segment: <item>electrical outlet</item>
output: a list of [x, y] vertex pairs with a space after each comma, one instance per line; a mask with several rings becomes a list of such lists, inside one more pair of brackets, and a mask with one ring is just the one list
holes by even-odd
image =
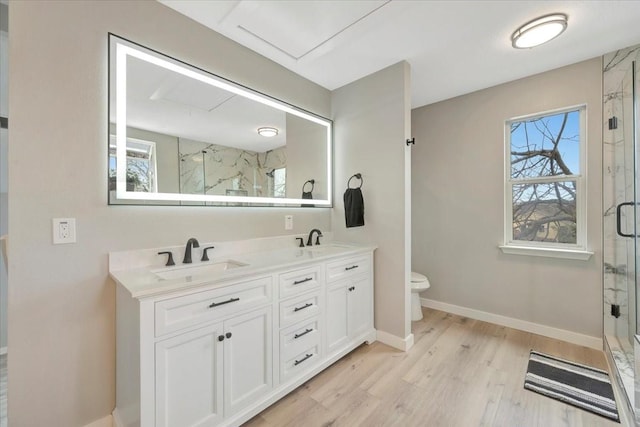
[[75, 218], [54, 218], [52, 221], [52, 226], [53, 244], [61, 244], [76, 243], [76, 235]]
[[291, 215], [285, 215], [285, 230], [292, 230], [293, 228], [293, 216]]

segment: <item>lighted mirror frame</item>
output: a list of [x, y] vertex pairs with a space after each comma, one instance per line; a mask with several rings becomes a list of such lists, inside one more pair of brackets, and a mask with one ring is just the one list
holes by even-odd
[[[325, 207], [332, 207], [332, 146], [333, 124], [331, 120], [315, 115], [272, 97], [252, 90], [221, 77], [109, 33], [109, 59], [110, 73], [109, 84], [116, 88], [109, 88], [109, 118], [111, 114], [111, 92], [115, 89], [116, 122], [115, 127], [116, 151], [116, 187], [115, 194], [117, 200], [140, 201], [196, 202], [239, 203], [263, 207], [268, 206]], [[193, 194], [139, 192], [127, 190], [126, 180], [127, 102], [127, 60], [130, 56], [199, 81], [318, 124], [326, 128], [327, 139], [326, 144], [327, 148], [327, 199], [309, 199]], [[115, 80], [111, 74], [115, 73]], [[212, 205], [216, 207], [224, 205]]]

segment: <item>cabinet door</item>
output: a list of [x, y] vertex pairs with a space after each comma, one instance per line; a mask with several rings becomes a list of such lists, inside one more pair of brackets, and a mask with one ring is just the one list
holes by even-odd
[[327, 356], [341, 349], [349, 343], [348, 314], [348, 287], [350, 286], [349, 282], [342, 282], [327, 289], [326, 312], [326, 318]]
[[223, 380], [223, 342], [218, 340], [222, 333], [222, 322], [193, 331], [156, 343], [155, 383], [156, 397], [156, 426], [214, 426], [222, 420], [223, 412], [222, 400]]
[[372, 314], [371, 285], [369, 276], [362, 278], [353, 280], [347, 287], [348, 293], [348, 334], [351, 339], [365, 332], [372, 327]]
[[224, 362], [224, 402], [225, 414], [229, 417], [244, 407], [251, 404], [272, 389], [272, 307], [265, 308], [232, 318], [224, 322]]

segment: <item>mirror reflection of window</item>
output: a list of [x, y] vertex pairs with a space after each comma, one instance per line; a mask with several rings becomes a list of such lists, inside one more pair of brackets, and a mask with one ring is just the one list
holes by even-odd
[[[127, 191], [146, 192], [157, 192], [157, 179], [156, 144], [152, 141], [147, 141], [131, 138], [127, 138]], [[111, 141], [109, 149], [109, 166], [110, 190], [115, 190], [116, 172], [116, 154], [115, 135], [110, 136]]]
[[273, 196], [276, 197], [282, 197], [282, 198], [286, 197], [286, 168], [282, 168], [274, 169], [273, 174]]

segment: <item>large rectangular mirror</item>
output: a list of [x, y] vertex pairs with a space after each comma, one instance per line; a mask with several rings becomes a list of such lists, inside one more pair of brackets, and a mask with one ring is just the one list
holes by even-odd
[[134, 43], [109, 34], [109, 204], [164, 204], [232, 206], [281, 206], [330, 207], [332, 198], [332, 121], [293, 106]]

